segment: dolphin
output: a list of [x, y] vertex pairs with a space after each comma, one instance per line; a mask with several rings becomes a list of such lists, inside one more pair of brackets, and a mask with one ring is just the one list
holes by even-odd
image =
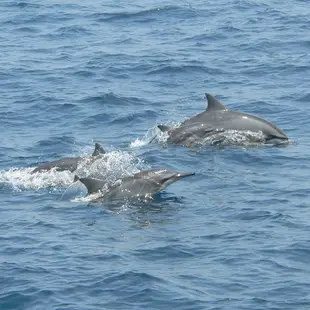
[[89, 194], [100, 192], [104, 195], [98, 199], [103, 200], [133, 200], [150, 199], [157, 193], [161, 191], [171, 184], [185, 177], [194, 175], [196, 173], [183, 173], [167, 169], [152, 169], [150, 170], [145, 170], [128, 177], [122, 178], [118, 184], [108, 186], [106, 181], [92, 178], [80, 178], [75, 175], [74, 182], [79, 180], [81, 182], [86, 186]]
[[168, 135], [168, 142], [188, 146], [201, 142], [205, 138], [212, 136], [218, 133], [224, 133], [229, 130], [245, 131], [256, 132], [254, 133], [262, 132], [266, 143], [270, 143], [287, 141], [288, 139], [287, 135], [280, 129], [270, 122], [256, 116], [240, 112], [231, 110], [224, 106], [220, 101], [210, 94], [205, 93], [208, 104], [206, 111], [199, 114], [186, 120], [177, 128], [173, 128], [163, 125], [158, 125], [158, 127], [162, 132], [166, 132]]
[[[32, 171], [31, 174], [38, 172], [51, 170], [52, 168], [56, 168], [56, 171], [63, 171], [67, 170], [71, 172], [75, 171], [77, 168], [79, 163], [80, 163], [84, 160], [86, 160], [86, 158], [78, 157], [73, 157], [71, 158], [65, 158], [41, 164]], [[105, 154], [105, 150], [103, 149], [99, 143], [95, 143], [95, 148], [92, 154], [87, 160], [90, 160], [90, 163], [92, 163], [100, 157], [100, 155], [101, 155]]]

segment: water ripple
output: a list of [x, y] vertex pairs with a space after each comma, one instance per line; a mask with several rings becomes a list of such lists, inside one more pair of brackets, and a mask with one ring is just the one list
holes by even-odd
[[195, 16], [195, 11], [189, 7], [188, 8], [184, 7], [177, 6], [171, 5], [161, 7], [148, 9], [135, 12], [126, 12], [104, 13], [97, 13], [93, 14], [93, 18], [100, 22], [111, 21], [116, 21], [131, 20], [134, 22], [143, 23], [147, 23], [156, 21], [160, 18], [171, 17], [171, 16], [176, 17], [182, 16], [182, 18], [189, 18]]

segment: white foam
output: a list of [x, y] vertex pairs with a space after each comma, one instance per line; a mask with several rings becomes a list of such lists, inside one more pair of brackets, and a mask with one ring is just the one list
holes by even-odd
[[31, 174], [32, 168], [20, 168], [22, 169], [15, 168], [11, 168], [6, 171], [0, 171], [0, 183], [5, 183], [10, 186], [16, 191], [20, 191], [27, 188], [36, 189], [46, 188], [51, 187], [64, 187], [69, 185], [73, 181], [73, 177], [71, 173], [67, 171], [57, 172], [53, 170], [48, 171], [39, 173]]
[[113, 151], [105, 154], [100, 158], [94, 162], [90, 165], [84, 165], [84, 163], [80, 166], [78, 168], [75, 173], [81, 177], [88, 176], [99, 178], [105, 178], [109, 183], [114, 182], [118, 179], [138, 172], [145, 167], [144, 161], [132, 153], [121, 151]]
[[210, 136], [204, 139], [201, 143], [203, 145], [220, 145], [227, 146], [232, 145], [248, 147], [253, 147], [258, 146], [264, 144], [264, 146], [270, 146], [282, 144], [287, 144], [291, 142], [286, 140], [275, 139], [269, 143], [266, 143], [266, 137], [262, 131], [256, 132], [251, 131], [247, 130], [225, 130], [225, 132], [220, 132]]
[[79, 165], [77, 170], [72, 173], [68, 171], [57, 171], [54, 169], [48, 171], [44, 171], [31, 174], [34, 168], [12, 168], [0, 171], [0, 182], [12, 187], [14, 191], [20, 191], [26, 189], [35, 189], [37, 190], [45, 188], [67, 188], [72, 184], [75, 173], [80, 177], [94, 177], [103, 179], [107, 181], [107, 183], [112, 183], [121, 178], [138, 172], [146, 167], [143, 161], [135, 156], [135, 154], [121, 151], [113, 151], [107, 153], [97, 160], [91, 163], [86, 159]]
[[[230, 145], [236, 145], [248, 147], [249, 146], [257, 146], [262, 144], [266, 142], [263, 132], [254, 132], [246, 130], [225, 130], [224, 132], [219, 128], [218, 132], [199, 140], [193, 139], [192, 141], [188, 140], [188, 146], [196, 146], [219, 145], [227, 146]], [[141, 139], [137, 138], [135, 141], [131, 142], [130, 147], [135, 148], [143, 146], [155, 140], [157, 142], [161, 144], [166, 144], [169, 136], [166, 132], [161, 131], [155, 126], [148, 130], [145, 136]], [[179, 127], [182, 123], [173, 123], [169, 124], [172, 129]], [[279, 142], [274, 144], [288, 143], [288, 141]]]
[[261, 144], [265, 142], [265, 137], [263, 133], [261, 132], [244, 131], [236, 130], [225, 130], [225, 132], [221, 132], [221, 131], [203, 139], [201, 142], [202, 145], [230, 145], [249, 146], [253, 146]]
[[149, 142], [143, 138], [141, 139], [137, 138], [136, 140], [130, 143], [130, 147], [132, 148], [136, 148], [141, 147], [148, 144]]
[[71, 201], [74, 202], [84, 202], [82, 203], [88, 202], [86, 203], [91, 202], [101, 197], [102, 197], [102, 193], [99, 191], [100, 192], [96, 192], [96, 193], [85, 196], [81, 196], [73, 198]]

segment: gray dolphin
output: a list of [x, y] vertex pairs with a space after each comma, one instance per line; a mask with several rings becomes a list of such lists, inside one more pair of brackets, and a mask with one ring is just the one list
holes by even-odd
[[103, 195], [99, 200], [131, 200], [133, 199], [138, 200], [152, 198], [157, 193], [161, 191], [171, 184], [185, 177], [194, 175], [196, 173], [183, 173], [166, 169], [152, 169], [137, 173], [132, 176], [123, 178], [119, 183], [108, 187], [107, 184], [104, 180], [89, 178], [80, 178], [75, 175], [74, 181], [81, 181], [86, 187], [89, 194], [95, 193], [102, 190]]
[[167, 141], [173, 143], [188, 146], [201, 142], [205, 138], [209, 137], [218, 133], [224, 133], [228, 130], [232, 130], [258, 132], [262, 132], [265, 139], [265, 143], [269, 143], [281, 141], [287, 141], [288, 139], [287, 135], [280, 129], [273, 124], [259, 117], [236, 111], [231, 110], [226, 107], [217, 99], [206, 92], [206, 97], [208, 101], [208, 106], [206, 111], [186, 120], [177, 128], [173, 128], [163, 125], [158, 125], [158, 127], [162, 132], [167, 132], [169, 136]]
[[79, 162], [80, 164], [83, 160], [87, 160], [90, 162], [88, 163], [93, 163], [95, 160], [99, 158], [99, 156], [105, 154], [104, 150], [99, 143], [95, 143], [95, 148], [91, 156], [92, 157], [87, 158], [79, 157], [65, 158], [41, 164], [32, 171], [31, 174], [42, 171], [46, 171], [50, 170], [54, 168], [58, 171], [63, 171], [67, 170], [72, 172], [76, 170], [78, 166]]

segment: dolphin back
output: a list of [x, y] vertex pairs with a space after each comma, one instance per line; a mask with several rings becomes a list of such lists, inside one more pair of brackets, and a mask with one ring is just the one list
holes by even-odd
[[[157, 168], [153, 169], [142, 171], [132, 176], [123, 178], [120, 183], [106, 187], [104, 194], [100, 199], [104, 200], [126, 200], [151, 198], [169, 185], [185, 177], [194, 175], [194, 173], [183, 173], [167, 169], [162, 169]], [[89, 194], [97, 192], [108, 184], [103, 180], [88, 178], [80, 178], [76, 175], [73, 182], [80, 181], [85, 185]]]
[[63, 171], [68, 170], [72, 172], [76, 170], [79, 162], [82, 158], [81, 157], [77, 157], [75, 158], [65, 158], [46, 163], [41, 164], [32, 171], [31, 174], [42, 171], [46, 171], [50, 170], [54, 168], [57, 170], [55, 171]]

